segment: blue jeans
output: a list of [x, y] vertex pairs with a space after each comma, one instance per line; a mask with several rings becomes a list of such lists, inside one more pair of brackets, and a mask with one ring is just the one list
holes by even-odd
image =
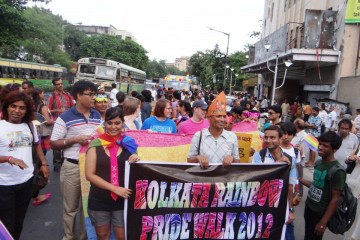
[[294, 228], [294, 224], [293, 222], [286, 225], [285, 239], [288, 240], [295, 240]]

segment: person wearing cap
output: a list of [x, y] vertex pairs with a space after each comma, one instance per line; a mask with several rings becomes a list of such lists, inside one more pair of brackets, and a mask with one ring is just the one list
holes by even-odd
[[209, 127], [209, 122], [206, 118], [206, 111], [208, 107], [208, 106], [205, 102], [201, 100], [198, 100], [193, 103], [192, 109], [193, 107], [193, 116], [179, 125], [178, 132], [180, 134], [194, 134], [199, 131], [201, 130]]
[[234, 162], [239, 162], [240, 160], [238, 148], [238, 141], [235, 133], [225, 130], [226, 108], [226, 98], [224, 92], [221, 92], [212, 102], [208, 109], [207, 116], [210, 125], [208, 129], [204, 129], [198, 132], [196, 132], [192, 139], [187, 160], [190, 163], [199, 163], [202, 168], [207, 168], [210, 163], [222, 163], [224, 167], [230, 165]]

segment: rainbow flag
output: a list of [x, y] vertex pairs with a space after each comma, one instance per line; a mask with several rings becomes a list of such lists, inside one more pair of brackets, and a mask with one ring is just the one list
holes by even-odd
[[319, 151], [318, 150], [318, 142], [317, 138], [315, 138], [312, 134], [308, 133], [305, 137], [302, 142], [304, 142], [302, 143], [309, 147], [309, 149], [315, 152]]
[[13, 240], [13, 238], [4, 225], [0, 220], [0, 240]]

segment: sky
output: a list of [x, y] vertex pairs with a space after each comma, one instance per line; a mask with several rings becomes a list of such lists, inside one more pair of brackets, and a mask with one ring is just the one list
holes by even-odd
[[29, 5], [35, 5], [49, 9], [56, 15], [60, 15], [70, 23], [74, 24], [80, 22], [84, 25], [95, 25], [108, 26], [112, 25], [119, 30], [126, 30], [134, 35], [138, 43], [146, 49], [150, 59], [165, 60], [169, 62], [174, 62], [176, 58], [183, 56], [190, 56], [197, 52], [212, 49], [218, 44], [222, 52], [226, 53], [227, 41], [227, 36], [221, 33], [209, 30], [209, 27], [230, 34], [229, 49], [229, 54], [238, 51], [242, 51], [245, 45], [254, 42], [249, 36], [252, 31], [261, 31], [261, 21], [264, 10], [264, 0], [183, 0], [179, 1], [167, 0], [84, 0], [53, 0], [48, 4], [38, 3]]

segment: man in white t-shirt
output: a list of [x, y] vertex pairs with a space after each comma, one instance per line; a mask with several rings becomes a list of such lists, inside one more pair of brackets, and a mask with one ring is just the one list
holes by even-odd
[[343, 140], [341, 145], [339, 149], [335, 152], [334, 156], [336, 160], [346, 168], [347, 166], [346, 162], [345, 161], [353, 152], [357, 147], [359, 143], [358, 139], [356, 135], [350, 132], [352, 128], [352, 124], [351, 120], [345, 119], [343, 119], [339, 122], [338, 127], [338, 133]]
[[112, 83], [112, 89], [110, 93], [110, 97], [109, 98], [111, 102], [111, 106], [114, 107], [116, 107], [118, 104], [118, 100], [117, 102], [116, 94], [120, 91], [117, 88], [117, 87], [116, 83]]
[[209, 127], [209, 122], [206, 118], [205, 120], [206, 115], [206, 111], [208, 107], [208, 106], [205, 102], [201, 100], [198, 100], [193, 103], [193, 116], [179, 125], [178, 132], [180, 134], [195, 134], [196, 132]]
[[321, 123], [321, 134], [324, 133], [326, 128], [325, 127], [326, 119], [328, 114], [327, 113], [325, 109], [325, 105], [323, 102], [320, 107], [319, 116], [320, 117], [322, 122]]
[[325, 125], [326, 131], [335, 131], [336, 129], [336, 125], [337, 115], [335, 111], [335, 107], [334, 106], [330, 106], [330, 111], [327, 116], [326, 119]]

